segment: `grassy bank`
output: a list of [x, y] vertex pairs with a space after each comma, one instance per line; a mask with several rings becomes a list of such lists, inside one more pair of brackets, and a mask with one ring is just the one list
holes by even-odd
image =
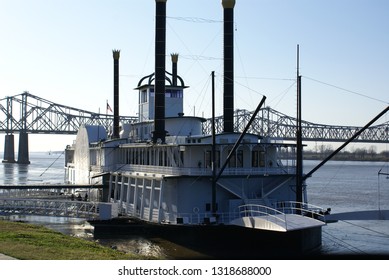
[[136, 259], [144, 259], [144, 257], [136, 255], [128, 254], [105, 247], [91, 241], [88, 241], [73, 237], [48, 229], [44, 227], [20, 222], [13, 222], [0, 220], [0, 252], [18, 259], [31, 260], [113, 260]]

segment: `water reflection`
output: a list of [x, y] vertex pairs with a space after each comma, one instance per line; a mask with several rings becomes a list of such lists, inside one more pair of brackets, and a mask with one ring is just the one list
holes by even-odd
[[2, 166], [2, 175], [0, 180], [1, 184], [26, 184], [28, 181], [29, 168], [30, 168], [28, 164], [21, 164], [3, 163]]
[[[31, 183], [43, 183], [47, 184], [52, 183], [64, 183], [64, 159], [63, 155], [58, 156], [57, 154], [50, 155], [45, 153], [30, 153], [31, 164], [6, 163], [0, 162], [0, 185], [26, 184]], [[2, 155], [0, 152], [0, 159]]]
[[2, 170], [3, 176], [1, 176], [1, 180], [0, 178], [2, 184], [13, 184], [14, 182], [14, 178], [17, 177], [13, 174], [17, 174], [18, 167], [17, 164], [5, 163], [3, 163], [2, 166], [3, 166]]

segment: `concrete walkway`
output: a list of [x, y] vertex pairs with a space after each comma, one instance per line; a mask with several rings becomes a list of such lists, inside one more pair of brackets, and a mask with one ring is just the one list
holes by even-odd
[[0, 253], [0, 260], [17, 260], [15, 258], [5, 255]]

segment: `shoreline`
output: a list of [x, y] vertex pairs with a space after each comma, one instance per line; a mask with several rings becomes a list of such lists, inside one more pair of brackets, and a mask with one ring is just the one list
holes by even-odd
[[0, 254], [2, 259], [39, 260], [123, 260], [146, 259], [155, 259], [141, 255], [125, 253], [102, 245], [95, 242], [72, 236], [50, 229], [43, 225], [38, 225], [26, 222], [19, 222], [0, 220], [0, 246], [1, 250]]

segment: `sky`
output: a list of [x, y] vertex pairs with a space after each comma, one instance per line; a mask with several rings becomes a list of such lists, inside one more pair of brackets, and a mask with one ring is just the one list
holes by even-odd
[[[234, 47], [235, 63], [235, 109], [254, 110], [264, 94], [267, 98], [265, 105], [290, 116], [296, 116], [296, 50], [298, 44], [300, 49], [300, 73], [302, 77], [302, 116], [304, 120], [322, 124], [363, 126], [388, 105], [389, 53], [389, 0], [328, 0], [324, 1], [304, 0], [236, 0], [235, 11]], [[155, 0], [33, 0], [0, 0], [0, 98], [16, 95], [26, 91], [59, 104], [105, 113], [106, 100], [113, 105], [113, 68], [112, 49], [120, 49], [120, 115], [136, 116], [138, 96], [134, 89], [141, 78], [154, 72]], [[167, 54], [179, 52], [178, 73], [189, 87], [184, 94], [184, 114], [211, 117], [211, 98], [210, 75], [213, 70], [216, 74], [217, 115], [222, 115], [223, 24], [222, 0], [167, 0]], [[30, 135], [30, 151], [63, 150], [66, 144], [71, 144], [75, 136], [44, 136]], [[170, 57], [166, 57], [167, 71], [171, 69]], [[389, 121], [387, 114], [378, 123]], [[0, 135], [0, 147], [3, 147], [4, 137]]]

